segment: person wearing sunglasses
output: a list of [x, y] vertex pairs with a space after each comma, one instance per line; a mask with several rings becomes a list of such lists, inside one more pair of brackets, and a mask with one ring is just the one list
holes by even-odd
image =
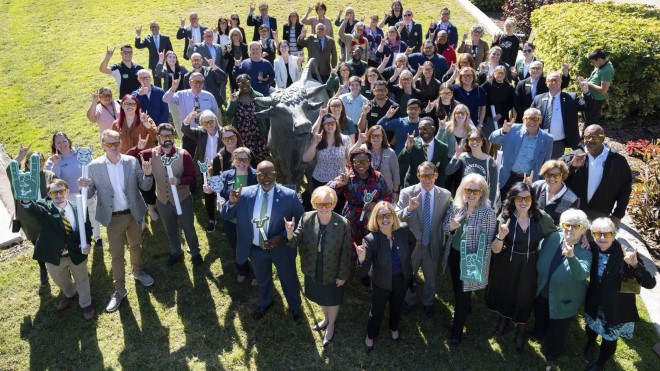
[[256, 113], [257, 112], [267, 108], [256, 101], [256, 97], [264, 97], [261, 93], [252, 88], [252, 78], [247, 74], [243, 74], [236, 77], [238, 87], [238, 91], [231, 94], [230, 102], [227, 108], [226, 115], [233, 121], [231, 125], [237, 129], [246, 147], [250, 148], [256, 163], [263, 161], [269, 154], [269, 150], [267, 145], [269, 126], [269, 121], [257, 118]]
[[370, 152], [372, 157], [371, 164], [372, 168], [380, 172], [385, 179], [388, 187], [393, 193], [393, 203], [399, 200], [400, 176], [398, 157], [390, 145], [384, 130], [380, 125], [376, 125], [359, 134], [358, 140], [351, 149], [351, 151], [360, 147], [364, 148]]
[[368, 355], [374, 348], [374, 342], [379, 334], [382, 320], [387, 304], [389, 307], [389, 327], [391, 334], [391, 339], [398, 344], [401, 340], [399, 327], [405, 295], [412, 282], [413, 276], [411, 257], [412, 253], [408, 240], [409, 229], [406, 223], [400, 222], [393, 205], [386, 201], [380, 201], [374, 206], [373, 211], [368, 221], [368, 229], [370, 233], [358, 242], [354, 242], [358, 263], [358, 274], [363, 277], [370, 276], [372, 292], [367, 332], [364, 342], [365, 351]]
[[143, 69], [137, 72], [138, 80], [142, 86], [138, 89], [131, 93], [138, 101], [142, 109], [147, 112], [156, 124], [167, 123], [169, 114], [168, 106], [162, 99], [165, 93], [165, 91], [161, 88], [152, 84], [153, 77], [151, 71]]
[[539, 209], [533, 194], [532, 187], [522, 181], [513, 185], [506, 195], [502, 207], [502, 212], [498, 219], [498, 232], [492, 243], [493, 259], [490, 272], [490, 283], [486, 291], [486, 303], [489, 309], [499, 314], [499, 322], [495, 330], [495, 336], [503, 335], [509, 322], [516, 324], [515, 344], [518, 351], [523, 349], [525, 342], [525, 325], [530, 318], [536, 293], [538, 251], [541, 240], [557, 230], [551, 217]]
[[478, 65], [477, 73], [478, 71], [477, 80], [479, 85], [483, 85], [485, 83], [490, 79], [491, 81], [495, 71], [495, 69], [500, 66], [504, 68], [505, 76], [509, 82], [511, 79], [510, 65], [501, 59], [503, 52], [501, 47], [495, 45], [490, 48], [488, 55], [487, 60]]
[[470, 53], [474, 57], [475, 65], [479, 65], [485, 60], [488, 53], [489, 47], [488, 43], [481, 38], [484, 36], [484, 28], [479, 24], [474, 24], [470, 30], [470, 40], [468, 40], [468, 33], [463, 34], [461, 43], [457, 49], [457, 53]]
[[596, 346], [596, 337], [601, 336], [602, 340], [597, 361], [589, 366], [586, 370], [591, 371], [603, 370], [609, 359], [613, 357], [616, 351], [618, 339], [623, 338], [629, 340], [633, 338], [635, 323], [640, 321], [636, 303], [636, 293], [622, 291], [622, 279], [633, 280], [644, 289], [653, 289], [656, 284], [656, 279], [644, 265], [643, 259], [639, 258], [637, 248], [622, 245], [616, 238], [617, 229], [609, 218], [596, 218], [591, 225], [591, 234], [595, 240], [591, 242], [592, 260], [589, 284], [585, 300], [585, 330], [587, 337], [587, 343], [584, 350], [584, 358], [587, 363], [591, 363]]
[[523, 45], [522, 50], [523, 58], [518, 59], [515, 63], [515, 68], [511, 68], [511, 72], [514, 84], [516, 84], [520, 81], [526, 79], [530, 76], [530, 72], [531, 63], [537, 61], [541, 62], [534, 56], [536, 46], [528, 41]]
[[236, 262], [243, 265], [249, 258], [253, 268], [259, 292], [259, 303], [253, 314], [253, 319], [257, 321], [263, 318], [274, 302], [274, 292], [272, 270], [273, 263], [277, 269], [283, 292], [294, 320], [298, 321], [302, 315], [298, 276], [296, 270], [296, 250], [283, 245], [287, 245], [287, 232], [285, 222], [291, 221], [295, 224], [300, 222], [304, 209], [295, 191], [276, 183], [277, 174], [274, 165], [268, 161], [263, 161], [257, 165], [256, 174], [259, 184], [230, 190], [228, 200], [221, 209], [221, 214], [224, 220], [236, 219], [238, 236], [237, 241]]
[[398, 30], [401, 36], [401, 40], [407, 44], [410, 49], [415, 53], [420, 51], [422, 44], [423, 31], [420, 23], [414, 21], [414, 15], [412, 10], [406, 9], [403, 13], [403, 17], [402, 21], [399, 21], [395, 26]]
[[565, 155], [560, 159], [569, 166], [569, 174], [565, 184], [580, 198], [580, 209], [586, 212], [591, 219], [599, 217], [610, 217], [617, 227], [625, 214], [632, 190], [633, 179], [631, 169], [625, 157], [605, 144], [605, 136], [604, 129], [598, 125], [591, 125], [585, 128], [581, 147]]
[[[82, 212], [75, 203], [69, 203], [68, 198], [69, 190], [66, 182], [60, 179], [54, 179], [48, 186], [46, 197], [37, 201], [20, 201], [21, 206], [25, 211], [39, 222], [41, 228], [36, 241], [33, 259], [45, 262], [46, 268], [51, 277], [60, 289], [62, 296], [56, 307], [57, 311], [62, 311], [69, 307], [76, 295], [85, 320], [93, 320], [95, 312], [92, 305], [89, 275], [87, 265], [92, 233], [90, 219], [85, 222], [84, 227], [78, 224], [77, 212]], [[85, 229], [87, 240], [81, 242], [79, 231], [80, 227]]]
[[423, 116], [431, 117], [435, 123], [439, 120], [448, 121], [454, 110], [459, 102], [454, 99], [454, 88], [452, 84], [444, 82], [439, 85], [438, 92], [438, 96], [436, 100], [430, 101], [424, 111]]
[[326, 330], [322, 344], [325, 349], [333, 339], [339, 306], [343, 301], [345, 288], [344, 284], [348, 280], [351, 262], [350, 256], [351, 248], [351, 234], [349, 222], [340, 215], [332, 211], [338, 201], [336, 193], [331, 187], [321, 186], [313, 191], [311, 198], [313, 210], [303, 214], [296, 229], [294, 219], [285, 221], [285, 226], [290, 247], [297, 248], [300, 254], [301, 270], [304, 275], [305, 296], [310, 300], [322, 306], [323, 314], [323, 321], [314, 324], [313, 330], [317, 331]]
[[122, 155], [119, 150], [120, 136], [116, 131], [107, 130], [102, 133], [101, 145], [105, 154], [93, 160], [88, 166], [88, 178], [79, 178], [77, 182], [79, 187], [88, 187], [88, 198], [97, 197], [96, 220], [107, 228], [107, 232], [111, 262], [113, 281], [115, 291], [112, 295], [106, 307], [107, 313], [116, 311], [127, 294], [125, 271], [125, 245], [127, 241], [133, 278], [145, 286], [152, 286], [155, 280], [142, 269], [142, 254], [141, 241], [145, 214], [147, 210], [142, 191], [152, 190], [154, 180], [150, 161], [143, 161], [142, 167], [136, 158], [129, 155]]
[[534, 305], [534, 328], [531, 335], [539, 340], [544, 338], [543, 351], [547, 362], [553, 362], [558, 358], [563, 350], [569, 328], [585, 299], [593, 259], [591, 250], [580, 247], [582, 238], [590, 226], [587, 216], [582, 210], [570, 209], [561, 214], [560, 218], [561, 232], [555, 232], [546, 237], [541, 245], [536, 265], [537, 275]]
[[429, 107], [429, 103], [436, 101], [438, 99], [440, 82], [436, 77], [434, 68], [432, 62], [427, 61], [420, 65], [413, 79], [414, 85], [416, 89], [420, 90], [421, 94], [421, 101], [426, 103], [425, 113]]
[[506, 195], [513, 184], [523, 181], [526, 175], [532, 177], [532, 181], [540, 179], [540, 167], [551, 158], [553, 142], [552, 135], [543, 130], [538, 129], [542, 121], [541, 112], [535, 108], [528, 108], [523, 115], [523, 124], [512, 124], [507, 121], [504, 122], [502, 128], [496, 130], [488, 137], [491, 143], [501, 146], [502, 150], [502, 166], [499, 171], [499, 181], [500, 195]]
[[247, 26], [254, 26], [254, 33], [252, 41], [258, 41], [260, 37], [259, 34], [259, 27], [263, 25], [267, 26], [269, 30], [268, 34], [272, 37], [271, 31], [278, 31], [277, 22], [276, 17], [269, 16], [269, 7], [266, 2], [262, 2], [258, 4], [258, 8], [260, 15], [256, 16], [252, 16], [255, 9], [255, 5], [250, 5], [249, 12], [247, 18]]
[[[340, 26], [338, 32], [338, 36], [343, 45], [342, 44], [343, 49], [341, 52], [341, 60], [353, 65], [362, 70], [362, 73], [357, 75], [358, 77], [362, 76], [367, 66], [367, 54], [364, 50], [369, 50], [369, 42], [365, 36], [365, 24], [362, 22], [358, 22], [352, 27], [352, 31], [348, 31], [348, 21], [345, 17]], [[359, 52], [356, 53], [356, 47], [358, 48]], [[356, 67], [352, 67], [352, 71]]]
[[[405, 116], [403, 117], [394, 117], [401, 106], [393, 104], [387, 111], [385, 115], [376, 123], [383, 127], [388, 133], [388, 140], [391, 133], [394, 138], [389, 140], [394, 143], [394, 149], [397, 154], [400, 154], [405, 147], [409, 136], [413, 135], [417, 132], [420, 123], [421, 103], [419, 99], [413, 98], [407, 101]], [[412, 81], [412, 75], [409, 75], [409, 76]]]
[[448, 177], [456, 173], [460, 174], [461, 178], [473, 173], [483, 176], [488, 185], [489, 191], [489, 199], [491, 206], [495, 204], [496, 195], [498, 187], [497, 178], [498, 174], [495, 160], [486, 152], [486, 140], [480, 129], [474, 129], [468, 133], [466, 141], [461, 145], [457, 147], [445, 170]]
[[[472, 292], [485, 289], [489, 283], [489, 272], [491, 256], [491, 246], [496, 230], [496, 216], [488, 201], [488, 186], [483, 176], [476, 174], [468, 174], [463, 179], [444, 219], [443, 230], [450, 232], [446, 243], [442, 260], [442, 267], [443, 273], [449, 264], [455, 302], [453, 318], [450, 334], [450, 344], [456, 346], [461, 343], [465, 324], [468, 316], [472, 310], [471, 300]], [[475, 263], [470, 267], [464, 263], [468, 258]]]
[[115, 100], [113, 99], [112, 90], [108, 87], [102, 87], [91, 94], [91, 102], [86, 114], [87, 119], [92, 123], [95, 123], [98, 127], [99, 139], [102, 132], [107, 129], [111, 129], [114, 121], [117, 120], [117, 116], [121, 108], [120, 104]]
[[525, 180], [529, 186], [530, 184], [534, 192], [534, 196], [539, 209], [543, 210], [553, 218], [555, 225], [559, 225], [559, 220], [562, 213], [571, 208], [579, 209], [580, 200], [576, 194], [566, 186], [564, 182], [568, 176], [569, 172], [568, 166], [563, 162], [559, 160], [550, 160], [543, 164], [540, 171], [540, 175], [545, 179], [535, 181], [533, 184], [528, 176]]
[[[243, 28], [240, 25], [240, 16], [235, 12], [231, 14], [229, 19], [230, 23], [230, 29], [236, 29], [240, 32], [241, 36], [240, 41], [246, 40], [245, 32]], [[234, 41], [233, 40], [231, 36], [231, 30], [230, 32], [230, 40]]]
[[[241, 62], [249, 57], [247, 44], [244, 42], [245, 38], [244, 33], [240, 27], [233, 27], [229, 32], [230, 43], [225, 46], [223, 57], [226, 61], [225, 65], [226, 65], [225, 69], [227, 76], [232, 76], [232, 72], [236, 62]], [[229, 77], [231, 94], [235, 92], [239, 89], [235, 78]]]

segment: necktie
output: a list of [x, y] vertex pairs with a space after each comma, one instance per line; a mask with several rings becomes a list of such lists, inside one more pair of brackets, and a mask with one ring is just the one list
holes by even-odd
[[155, 46], [157, 51], [159, 51], [159, 35], [158, 35], [154, 37]]
[[[195, 96], [194, 99], [194, 110], [198, 112], [200, 111], [200, 105], [199, 101], [198, 96]], [[194, 118], [195, 126], [198, 126], [199, 124], [199, 117]]]
[[410, 22], [408, 25], [408, 32], [410, 33], [412, 29], [412, 25]]
[[320, 41], [321, 49], [322, 50], [324, 49], [325, 39], [323, 38], [322, 37]]
[[72, 227], [69, 221], [66, 216], [64, 207], [60, 211], [60, 212], [64, 226], [65, 231], [67, 235], [70, 235], [73, 231]]
[[532, 82], [531, 89], [531, 94], [532, 98], [534, 98], [536, 94], [536, 82]]
[[[267, 216], [268, 205], [269, 201], [269, 194], [265, 191], [262, 198], [262, 202], [260, 212], [260, 220], [263, 224], [264, 232], [266, 232], [266, 223], [264, 220]], [[263, 246], [264, 242], [263, 234], [259, 233], [259, 238], [260, 246]]]
[[544, 118], [543, 129], [545, 129], [549, 130], [551, 125], [553, 109], [553, 105], [555, 98], [551, 96], [547, 107], [546, 114]]
[[423, 222], [422, 241], [421, 241], [424, 246], [428, 246], [430, 241], [431, 225], [431, 211], [430, 192], [426, 192], [424, 197], [423, 214]]
[[424, 156], [426, 161], [428, 161], [429, 157], [428, 151], [429, 147], [429, 144], [423, 144]]

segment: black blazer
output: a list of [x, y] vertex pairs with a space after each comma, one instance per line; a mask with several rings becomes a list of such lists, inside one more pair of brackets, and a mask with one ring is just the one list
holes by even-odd
[[638, 258], [638, 265], [636, 269], [631, 267], [623, 261], [623, 253], [619, 242], [615, 239], [609, 250], [610, 256], [600, 281], [598, 274], [599, 256], [601, 252], [596, 242], [591, 242], [592, 260], [589, 284], [585, 301], [585, 312], [593, 318], [597, 318], [598, 308], [601, 307], [607, 323], [613, 325], [639, 321], [639, 316], [637, 311], [635, 294], [618, 292], [620, 284], [622, 271], [628, 277], [635, 278], [642, 287], [652, 289], [657, 284], [654, 276], [645, 268], [642, 260]]
[[[379, 232], [371, 232], [365, 237], [366, 247], [366, 255], [365, 260], [360, 264], [358, 261], [358, 273], [362, 278], [368, 274], [372, 279], [372, 284], [382, 289], [391, 290], [392, 286], [392, 273], [391, 252], [390, 245], [386, 236]], [[409, 286], [412, 279], [411, 249], [408, 239], [409, 231], [406, 223], [401, 223], [401, 228], [393, 232], [393, 239], [400, 258], [404, 280], [405, 287]]]
[[[412, 20], [412, 29], [413, 30], [409, 31], [405, 24], [400, 36], [401, 40], [407, 44], [407, 46], [413, 49], [413, 52], [419, 52], [422, 43], [422, 39], [424, 35], [421, 24], [420, 24]], [[398, 27], [400, 23], [394, 27]]]
[[[398, 159], [401, 177], [401, 189], [413, 185], [418, 184], [419, 180], [416, 175], [418, 166], [426, 160], [421, 137], [415, 138], [413, 146], [409, 151], [405, 146], [398, 155]], [[448, 145], [434, 138], [433, 141], [434, 144], [433, 153], [429, 161], [433, 162], [438, 168], [438, 176], [435, 182], [435, 186], [444, 187], [446, 178], [445, 169], [449, 161], [448, 152]]]
[[[252, 41], [259, 41], [260, 37], [258, 32], [259, 28], [263, 23], [262, 16], [256, 16], [248, 15], [247, 20], [247, 26], [254, 26], [254, 32]], [[275, 17], [269, 16], [268, 18], [269, 20], [271, 32], [273, 30], [277, 31], [277, 22]], [[272, 34], [269, 34], [269, 38], [272, 38]]]
[[[289, 38], [289, 34], [291, 27], [287, 22], [283, 27], [283, 31], [281, 40], [285, 40], [288, 42], [290, 42]], [[303, 26], [302, 24], [298, 23], [295, 25], [295, 29], [296, 43], [297, 45], [297, 40], [301, 33]]]
[[148, 35], [141, 41], [139, 37], [135, 37], [135, 48], [140, 49], [147, 48], [149, 52], [149, 59], [148, 68], [154, 70], [159, 60], [159, 55], [158, 55], [160, 51], [173, 51], [173, 47], [169, 36], [161, 34], [160, 39], [159, 49], [157, 50], [154, 40], [154, 36], [152, 34]]
[[[586, 96], [584, 100], [580, 99], [575, 93], [560, 92], [560, 98], [562, 115], [562, 119], [565, 136], [566, 146], [576, 150], [580, 141], [580, 136], [578, 124], [578, 111], [584, 111], [585, 107], [585, 100], [591, 99], [590, 95]], [[531, 107], [541, 110], [542, 117], [546, 117], [550, 96], [550, 92], [541, 94], [537, 94], [532, 103]], [[542, 123], [540, 128], [549, 131], [550, 127], [548, 122], [547, 127]]]
[[[184, 59], [189, 60], [189, 57], [187, 56], [188, 44], [188, 39], [192, 37], [192, 31], [190, 25], [184, 27], [179, 27], [176, 36], [177, 39], [184, 39], [184, 46], [182, 55]], [[200, 24], [199, 26], [201, 35], [203, 40], [204, 31], [208, 28]]]
[[[222, 96], [226, 94], [227, 73], [218, 66], [214, 70], [207, 66], [202, 66], [201, 72], [205, 77], [203, 90], [210, 92], [215, 98], [218, 106], [224, 105], [226, 102], [225, 98]], [[189, 79], [191, 74], [196, 71], [192, 70], [184, 75], [183, 83], [184, 89], [190, 89]]]
[[[531, 107], [534, 98], [532, 95], [531, 77], [529, 77], [520, 81], [516, 84], [514, 100], [514, 105], [517, 115], [517, 122], [522, 122], [523, 113], [527, 109]], [[537, 84], [536, 92], [536, 96], [548, 92], [548, 89], [546, 85], [546, 80], [545, 76], [541, 76]], [[570, 76], [564, 75], [562, 79], [561, 89], [565, 89], [568, 85], [570, 81]]]

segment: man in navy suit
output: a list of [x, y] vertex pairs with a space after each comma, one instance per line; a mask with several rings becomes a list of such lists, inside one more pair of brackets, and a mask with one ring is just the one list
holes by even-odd
[[[150, 29], [152, 34], [147, 36], [141, 41], [142, 26], [138, 26], [136, 29], [135, 48], [140, 49], [147, 48], [149, 52], [149, 61], [148, 68], [151, 69], [153, 75], [155, 76], [155, 69], [159, 60], [159, 52], [165, 52], [173, 49], [169, 36], [160, 34], [160, 29], [159, 24], [155, 21], [150, 22]], [[154, 79], [154, 84], [158, 87], [162, 87], [160, 76]]]
[[266, 25], [269, 29], [268, 37], [272, 39], [272, 31], [277, 31], [277, 23], [276, 18], [272, 17], [268, 15], [269, 8], [267, 2], [261, 2], [258, 6], [260, 12], [260, 16], [253, 16], [253, 14], [255, 7], [251, 4], [247, 20], [247, 26], [254, 26], [253, 41], [260, 41], [259, 29], [260, 25]]
[[177, 39], [184, 39], [184, 47], [182, 55], [187, 60], [190, 58], [187, 54], [189, 39], [192, 39], [194, 43], [201, 43], [203, 40], [203, 35], [207, 27], [199, 24], [199, 19], [197, 13], [193, 12], [189, 14], [190, 25], [185, 27], [185, 18], [180, 18], [180, 26], [178, 30], [176, 35]]
[[137, 72], [138, 80], [142, 86], [138, 89], [131, 93], [138, 101], [142, 110], [148, 112], [149, 116], [155, 121], [157, 125], [168, 122], [168, 116], [169, 112], [168, 105], [162, 100], [165, 93], [165, 91], [159, 87], [152, 85], [152, 75], [150, 71], [146, 69], [143, 69]]
[[276, 172], [273, 164], [268, 161], [263, 161], [257, 165], [257, 179], [260, 184], [230, 191], [228, 202], [222, 207], [221, 214], [224, 220], [237, 219], [238, 237], [236, 255], [237, 264], [241, 264], [250, 258], [259, 289], [259, 305], [252, 316], [256, 320], [261, 319], [273, 304], [274, 294], [272, 272], [272, 265], [275, 264], [285, 296], [295, 321], [301, 317], [301, 300], [295, 262], [297, 251], [286, 245], [287, 240], [284, 219], [298, 222], [304, 211], [295, 191], [276, 184]]

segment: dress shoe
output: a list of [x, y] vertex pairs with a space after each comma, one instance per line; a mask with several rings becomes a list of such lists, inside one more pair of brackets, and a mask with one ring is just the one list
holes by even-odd
[[584, 349], [583, 354], [584, 359], [587, 363], [591, 362], [592, 357], [595, 350], [595, 344], [587, 344]]
[[153, 285], [154, 281], [154, 279], [148, 274], [144, 271], [140, 271], [137, 275], [133, 275], [135, 280], [140, 282], [143, 286], [148, 287]]
[[88, 306], [84, 308], [83, 309], [83, 316], [85, 320], [92, 320], [94, 317], [95, 311], [91, 305]]
[[103, 246], [103, 240], [100, 238], [95, 238], [95, 244], [94, 242], [95, 247], [97, 247], [102, 248]]
[[435, 312], [435, 310], [433, 306], [431, 305], [425, 305], [424, 308], [424, 312], [425, 314], [428, 318], [432, 318]]
[[291, 309], [293, 320], [296, 321], [300, 320], [301, 316], [302, 318], [302, 313], [301, 309], [299, 309], [295, 310]]
[[77, 294], [70, 298], [63, 294], [62, 298], [61, 298], [56, 307], [57, 311], [61, 311], [69, 307], [77, 295]]
[[412, 306], [411, 306], [405, 302], [404, 302], [401, 308], [401, 312], [403, 315], [407, 315], [411, 313], [412, 309]]
[[313, 330], [319, 332], [328, 327], [328, 322], [325, 323], [325, 324], [321, 326], [317, 323], [312, 327]]
[[258, 321], [259, 320], [263, 318], [267, 311], [271, 308], [273, 304], [271, 303], [263, 309], [259, 307], [256, 309], [253, 315], [253, 319]]
[[203, 264], [203, 259], [200, 253], [196, 255], [192, 256], [191, 261], [194, 267], [195, 266], [199, 266]]
[[168, 267], [172, 267], [175, 264], [183, 257], [183, 253], [179, 255], [169, 255], [169, 256], [166, 263]]

